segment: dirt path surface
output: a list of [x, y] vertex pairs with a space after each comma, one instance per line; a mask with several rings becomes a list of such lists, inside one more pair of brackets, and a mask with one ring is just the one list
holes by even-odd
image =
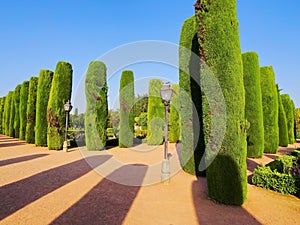
[[[285, 225], [299, 224], [300, 218], [300, 202], [298, 198], [262, 189], [248, 184], [248, 200], [242, 207], [217, 204], [207, 199], [205, 178], [198, 179], [182, 171], [178, 163], [178, 156], [175, 145], [170, 145], [170, 156], [172, 172], [171, 182], [167, 185], [159, 183], [160, 175], [160, 164], [163, 154], [163, 147], [151, 148], [144, 146], [138, 146], [133, 149], [122, 149], [114, 148], [101, 152], [88, 152], [83, 149], [73, 149], [67, 153], [60, 151], [50, 151], [45, 148], [25, 144], [15, 139], [0, 135], [0, 224], [24, 225], [47, 224], [91, 224], [108, 225], [113, 224], [144, 225], [191, 225], [195, 224], [208, 225], [229, 224], [256, 225], [260, 224]], [[248, 175], [260, 163], [265, 164], [273, 159], [275, 155], [266, 155], [263, 159], [248, 159]], [[288, 146], [291, 148], [281, 148], [279, 154], [298, 146]]]

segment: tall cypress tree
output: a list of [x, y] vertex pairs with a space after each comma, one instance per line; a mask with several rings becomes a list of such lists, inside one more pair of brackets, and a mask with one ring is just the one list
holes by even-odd
[[26, 143], [34, 144], [35, 142], [35, 133], [36, 113], [36, 103], [38, 84], [38, 77], [31, 77], [29, 83], [29, 89], [27, 105], [27, 121], [25, 139]]
[[280, 92], [278, 85], [277, 84], [278, 98], [278, 114], [279, 112], [278, 118], [279, 136], [279, 146], [287, 147], [289, 143], [288, 130], [287, 124], [286, 115], [282, 102]]
[[20, 84], [16, 86], [14, 93], [14, 102], [15, 112], [14, 125], [15, 137], [18, 138], [19, 138], [20, 130], [20, 98], [21, 84]]
[[300, 136], [299, 138], [300, 135], [300, 108], [296, 108], [295, 111], [295, 123], [296, 131], [296, 135], [299, 140]]
[[119, 147], [126, 148], [126, 147], [130, 147], [133, 145], [134, 131], [134, 114], [133, 110], [134, 102], [134, 76], [132, 71], [127, 71], [122, 72], [120, 83], [119, 99], [120, 105], [120, 121], [119, 142]]
[[88, 150], [101, 150], [105, 148], [107, 138], [106, 134], [108, 115], [108, 110], [107, 93], [108, 89], [106, 81], [106, 67], [104, 63], [99, 61], [92, 61], [89, 65], [88, 70], [86, 74], [85, 83], [86, 104], [85, 121], [84, 123], [85, 127], [85, 132], [86, 146]]
[[41, 70], [39, 75], [38, 84], [37, 98], [36, 107], [36, 115], [35, 140], [35, 144], [38, 146], [47, 146], [47, 107], [49, 99], [51, 86], [52, 86], [53, 72], [49, 70]]
[[250, 123], [250, 127], [247, 132], [247, 157], [261, 158], [263, 156], [264, 148], [264, 132], [263, 121], [262, 98], [260, 82], [260, 69], [259, 64], [258, 57], [257, 53], [253, 52], [248, 52], [243, 54], [242, 53], [243, 65], [244, 82], [246, 106], [245, 107], [245, 116], [249, 123]]
[[[236, 0], [230, 0], [216, 1], [200, 0], [195, 5], [197, 14], [199, 53], [200, 59], [206, 64], [200, 63], [200, 73], [205, 74], [212, 72], [217, 79], [221, 87], [226, 104], [226, 115], [227, 119], [225, 135], [220, 149], [217, 155], [212, 162], [211, 155], [206, 155], [207, 163], [211, 162], [206, 172], [208, 188], [208, 195], [213, 199], [222, 203], [239, 205], [243, 204], [246, 198], [247, 189], [246, 158], [247, 151], [246, 146], [245, 94], [243, 84], [243, 69], [239, 37], [237, 14], [236, 13]], [[209, 111], [207, 111], [207, 103], [203, 102], [203, 117], [213, 118]], [[210, 119], [205, 119], [204, 122], [205, 131], [210, 131], [208, 123]], [[208, 146], [212, 151], [214, 146]], [[223, 112], [217, 112], [221, 116]], [[211, 69], [208, 71], [207, 65]]]
[[10, 124], [11, 109], [13, 97], [13, 91], [9, 91], [6, 97], [6, 99], [4, 107], [4, 118], [5, 130], [4, 134], [7, 136], [9, 136]]
[[15, 131], [14, 126], [15, 114], [14, 99], [14, 91], [12, 92], [11, 101], [10, 111], [9, 124], [9, 136], [11, 137], [15, 137]]
[[147, 117], [148, 115], [148, 119], [147, 126], [148, 124], [147, 144], [150, 145], [158, 145], [162, 144], [163, 140], [164, 112], [164, 106], [161, 99], [160, 94], [160, 90], [162, 87], [163, 83], [161, 80], [157, 79], [151, 79], [149, 82], [149, 88], [148, 107], [148, 111]]
[[3, 98], [0, 98], [0, 134], [4, 134], [4, 128], [3, 124], [4, 118], [4, 111], [5, 97], [1, 97]]
[[279, 141], [278, 115], [278, 103], [277, 90], [275, 82], [275, 77], [273, 69], [271, 66], [260, 67], [261, 77], [261, 81], [262, 99], [263, 109], [264, 131], [264, 153], [277, 153], [278, 149]]
[[63, 146], [64, 139], [66, 114], [64, 110], [64, 104], [71, 98], [72, 82], [72, 74], [73, 72], [71, 64], [66, 62], [57, 62], [56, 69], [53, 78], [50, 94], [47, 110], [48, 132], [47, 141], [48, 149], [53, 150], [61, 150]]
[[286, 113], [287, 124], [288, 130], [289, 144], [291, 144], [295, 143], [294, 126], [294, 104], [289, 95], [287, 94], [283, 94], [281, 95], [283, 107]]
[[180, 133], [181, 129], [179, 113], [180, 106], [179, 99], [179, 86], [178, 84], [174, 84], [172, 85], [173, 95], [171, 99], [170, 109], [169, 120], [169, 141], [174, 143], [180, 140]]
[[20, 115], [20, 130], [19, 139], [21, 140], [25, 140], [26, 127], [27, 123], [27, 105], [29, 89], [29, 81], [24, 81], [21, 86], [20, 95], [20, 107], [19, 111]]

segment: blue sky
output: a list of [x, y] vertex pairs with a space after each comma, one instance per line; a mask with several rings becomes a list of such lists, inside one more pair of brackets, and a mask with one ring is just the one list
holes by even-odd
[[[4, 96], [18, 84], [31, 77], [39, 74], [40, 69], [46, 69], [55, 70], [57, 61], [66, 61], [71, 63], [73, 67], [73, 93], [84, 74], [90, 61], [94, 60], [112, 49], [124, 44], [144, 40], [157, 40], [178, 43], [182, 22], [194, 13], [193, 0], [138, 1], [134, 0], [122, 1], [110, 1], [88, 0], [84, 1], [72, 0], [52, 0], [36, 1], [29, 0], [25, 1], [2, 1], [0, 9], [0, 26], [1, 30], [0, 43], [0, 74], [1, 78], [0, 87], [0, 96]], [[277, 82], [284, 93], [290, 94], [297, 107], [300, 107], [300, 97], [298, 89], [300, 49], [299, 41], [300, 33], [300, 18], [299, 14], [300, 4], [299, 0], [289, 0], [285, 2], [277, 0], [238, 0], [237, 5], [242, 52], [251, 51], [256, 51], [259, 56], [261, 66], [270, 65], [274, 67]], [[153, 68], [153, 72], [145, 75], [149, 76], [160, 76], [158, 69]], [[119, 82], [115, 81], [110, 84], [116, 88]], [[173, 70], [166, 69], [169, 73]]]

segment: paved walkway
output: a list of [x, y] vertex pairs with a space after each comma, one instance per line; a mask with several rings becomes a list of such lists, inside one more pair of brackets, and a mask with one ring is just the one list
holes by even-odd
[[[163, 154], [163, 146], [145, 149], [138, 146], [134, 149], [123, 149], [115, 148], [102, 152], [88, 152], [83, 149], [74, 149], [67, 153], [60, 151], [50, 151], [45, 148], [36, 147], [8, 137], [0, 135], [0, 224], [24, 225], [47, 224], [93, 224], [164, 225], [188, 225], [199, 224], [203, 225], [234, 224], [248, 224], [252, 225], [265, 224], [299, 224], [300, 218], [300, 200], [292, 196], [287, 196], [248, 185], [248, 201], [242, 206], [227, 206], [215, 203], [207, 199], [205, 178], [198, 179], [180, 170], [178, 156], [175, 145], [170, 145], [170, 158], [172, 165], [172, 177], [169, 185], [164, 185], [159, 182], [160, 176], [160, 164]], [[260, 160], [248, 160], [249, 173]], [[272, 156], [265, 156], [262, 162], [270, 161]]]

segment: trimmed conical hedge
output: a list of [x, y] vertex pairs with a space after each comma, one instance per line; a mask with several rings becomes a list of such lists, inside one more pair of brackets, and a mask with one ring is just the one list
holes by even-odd
[[20, 98], [21, 84], [20, 84], [16, 86], [14, 93], [14, 100], [15, 114], [14, 123], [15, 137], [18, 138], [19, 138], [20, 130]]
[[41, 70], [39, 75], [38, 84], [38, 88], [36, 104], [36, 115], [35, 140], [35, 144], [38, 146], [47, 146], [47, 125], [48, 127], [47, 118], [47, 107], [49, 99], [53, 76], [53, 72], [49, 70]]
[[6, 94], [6, 98], [4, 108], [4, 126], [5, 130], [4, 134], [7, 136], [9, 136], [10, 127], [10, 123], [11, 109], [13, 98], [13, 91], [9, 91], [7, 95]]
[[86, 74], [85, 83], [86, 104], [85, 121], [84, 123], [85, 127], [85, 136], [86, 146], [88, 150], [101, 150], [105, 148], [107, 138], [106, 136], [106, 132], [108, 116], [108, 110], [107, 93], [108, 89], [106, 81], [106, 67], [104, 63], [99, 61], [92, 61], [89, 65], [88, 70]]
[[15, 119], [15, 113], [14, 98], [14, 90], [11, 97], [10, 115], [9, 120], [9, 136], [11, 137], [15, 137], [14, 121]]
[[133, 145], [134, 131], [134, 114], [133, 110], [134, 102], [134, 76], [132, 71], [123, 71], [121, 76], [120, 85], [119, 97], [120, 107], [120, 121], [119, 142], [119, 147], [126, 148], [126, 147], [130, 147]]
[[169, 124], [169, 134], [168, 139], [169, 137], [169, 142], [174, 143], [180, 140], [180, 133], [181, 129], [179, 111], [180, 107], [179, 98], [179, 85], [177, 84], [173, 84], [172, 87], [173, 92], [174, 92], [172, 96], [170, 105]]
[[296, 132], [295, 137], [296, 135], [299, 140], [300, 136], [300, 108], [296, 108], [295, 111], [295, 124]]
[[[227, 119], [225, 135], [219, 152], [207, 169], [206, 173], [207, 177], [208, 193], [209, 197], [221, 203], [239, 205], [243, 204], [246, 198], [247, 190], [247, 180], [246, 157], [247, 153], [246, 142], [245, 98], [245, 94], [243, 84], [243, 70], [236, 10], [236, 0], [209, 1], [204, 0], [199, 2], [197, 15], [198, 29], [198, 37], [200, 57], [206, 64], [217, 79], [221, 87], [226, 104], [226, 115]], [[203, 65], [201, 68], [201, 73], [208, 73], [207, 68]], [[203, 110], [204, 117], [211, 117], [210, 113]], [[203, 122], [206, 128], [208, 120]], [[208, 154], [208, 162], [211, 160]], [[221, 114], [224, 112], [215, 112]]]
[[36, 114], [36, 103], [38, 84], [38, 77], [31, 77], [29, 83], [29, 89], [27, 107], [27, 121], [25, 139], [26, 143], [34, 144], [35, 142], [35, 134]]
[[164, 106], [161, 99], [160, 94], [160, 90], [163, 86], [163, 82], [159, 79], [151, 79], [149, 82], [149, 87], [148, 108], [148, 115], [147, 113], [148, 118], [147, 125], [148, 125], [147, 144], [150, 145], [158, 145], [162, 144], [163, 140], [164, 132], [163, 134], [164, 120]]
[[261, 77], [262, 103], [263, 107], [264, 132], [264, 153], [277, 153], [279, 144], [279, 139], [278, 116], [278, 103], [277, 90], [275, 82], [275, 77], [273, 69], [271, 66], [260, 67]]
[[21, 86], [20, 95], [20, 116], [20, 130], [19, 139], [21, 140], [25, 140], [26, 127], [27, 123], [27, 106], [29, 87], [29, 81], [24, 81]]
[[264, 134], [263, 119], [262, 98], [260, 82], [260, 70], [258, 57], [257, 53], [253, 52], [248, 52], [243, 54], [242, 53], [243, 65], [244, 82], [245, 94], [245, 99], [246, 103], [245, 108], [245, 117], [248, 121], [250, 123], [250, 127], [247, 131], [247, 157], [260, 158], [263, 156], [264, 148]]
[[295, 109], [294, 104], [289, 95], [287, 94], [282, 94], [281, 96], [283, 107], [286, 113], [287, 124], [288, 130], [289, 144], [291, 144], [295, 143], [294, 125], [294, 113]]
[[288, 130], [286, 116], [286, 114], [283, 106], [281, 97], [280, 92], [278, 85], [277, 84], [278, 98], [278, 103], [279, 113], [278, 118], [279, 136], [279, 146], [286, 147], [287, 147], [289, 143]]
[[199, 171], [198, 167], [203, 156], [205, 149], [203, 128], [202, 115], [202, 97], [201, 90], [199, 85], [200, 81], [200, 65], [199, 54], [200, 47], [198, 41], [198, 33], [196, 17], [192, 16], [185, 21], [182, 27], [180, 38], [179, 61], [180, 70], [179, 71], [180, 99], [179, 97], [180, 106], [181, 132], [181, 161], [184, 171], [191, 174], [201, 175], [205, 175], [205, 171]]
[[66, 114], [64, 110], [64, 104], [71, 98], [72, 82], [72, 74], [73, 72], [71, 64], [66, 62], [57, 62], [56, 69], [53, 78], [50, 94], [47, 110], [48, 132], [47, 141], [48, 149], [53, 150], [59, 150], [63, 147], [65, 128]]
[[5, 97], [1, 97], [3, 98], [0, 98], [0, 134], [4, 134], [4, 111]]

